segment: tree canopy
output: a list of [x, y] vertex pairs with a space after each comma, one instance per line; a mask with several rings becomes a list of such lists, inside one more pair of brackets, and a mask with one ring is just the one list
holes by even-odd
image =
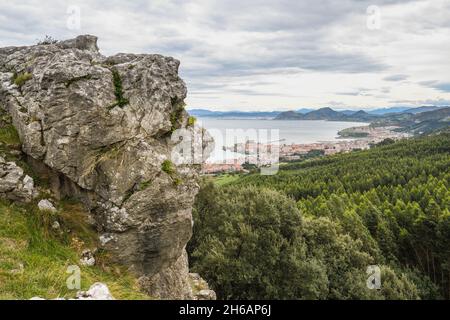
[[[449, 189], [450, 137], [449, 133], [386, 144], [367, 150], [286, 164], [275, 176], [247, 175], [219, 187], [210, 181], [205, 181], [197, 198], [194, 210], [194, 235], [188, 247], [193, 268], [206, 278], [222, 299], [425, 299], [450, 297], [450, 193]], [[380, 290], [369, 290], [366, 285], [368, 265], [378, 265], [381, 269], [382, 286]]]

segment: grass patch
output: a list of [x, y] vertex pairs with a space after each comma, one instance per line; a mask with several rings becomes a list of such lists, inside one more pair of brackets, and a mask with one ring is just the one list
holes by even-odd
[[164, 160], [161, 166], [162, 171], [163, 171], [170, 175], [172, 175], [176, 172], [174, 164], [169, 160]]
[[139, 191], [141, 191], [147, 189], [152, 183], [152, 181], [150, 180], [142, 182], [139, 185]]
[[184, 181], [180, 178], [178, 177], [174, 177], [176, 178], [173, 178], [173, 182], [175, 186], [178, 186], [182, 184], [183, 182]]
[[218, 186], [222, 186], [233, 182], [239, 180], [241, 176], [237, 174], [232, 175], [228, 174], [222, 174], [214, 178], [214, 183]]
[[184, 103], [182, 102], [177, 102], [176, 100], [172, 101], [172, 105], [174, 108], [170, 115], [171, 128], [170, 133], [172, 133], [177, 129], [179, 128], [181, 124], [182, 116], [184, 109]]
[[162, 171], [168, 174], [171, 178], [173, 182], [174, 186], [178, 186], [182, 184], [183, 184], [183, 179], [179, 177], [179, 176], [177, 173], [176, 166], [169, 160], [164, 160], [161, 166]]
[[194, 116], [189, 116], [188, 121], [188, 126], [189, 126], [193, 127], [195, 124], [197, 120]]
[[117, 69], [113, 68], [111, 69], [113, 80], [115, 98], [116, 96], [116, 102], [109, 108], [111, 109], [117, 106], [121, 107], [122, 108], [128, 104], [129, 104], [129, 100], [125, 98], [123, 92], [122, 81], [119, 73]]
[[12, 82], [20, 88], [28, 81], [31, 79], [32, 79], [32, 74], [27, 72], [23, 72], [25, 73], [18, 73], [20, 74], [15, 73], [12, 78]]
[[7, 124], [0, 126], [0, 142], [9, 146], [17, 146], [21, 144], [21, 143], [20, 139], [16, 130], [12, 124]]
[[[71, 275], [66, 272], [68, 265], [79, 265], [79, 250], [93, 244], [96, 240], [95, 233], [86, 223], [84, 219], [86, 213], [78, 203], [72, 201], [62, 202], [59, 214], [43, 213], [36, 209], [36, 205], [19, 205], [0, 199], [0, 299], [28, 299], [34, 296], [39, 296], [49, 299], [59, 297], [71, 298], [75, 296], [77, 290], [69, 290], [66, 285], [66, 278]], [[95, 282], [99, 281], [107, 284], [113, 296], [117, 299], [150, 299], [147, 295], [139, 291], [136, 278], [123, 267], [111, 263], [107, 254], [103, 253], [97, 258], [98, 264], [93, 267], [81, 267], [81, 289], [86, 290]], [[57, 234], [48, 224], [57, 219], [61, 224], [61, 229], [72, 229], [63, 235]]]

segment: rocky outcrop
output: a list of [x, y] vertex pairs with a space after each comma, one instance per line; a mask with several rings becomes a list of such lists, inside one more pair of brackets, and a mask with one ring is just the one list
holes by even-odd
[[208, 283], [196, 273], [190, 273], [189, 276], [191, 284], [191, 287], [193, 291], [194, 300], [216, 300], [216, 293], [212, 290], [209, 287]]
[[[191, 236], [192, 228], [191, 208], [198, 189], [197, 181], [198, 169], [195, 164], [177, 161], [180, 140], [172, 135], [175, 130], [183, 128], [183, 139], [193, 140], [192, 149], [197, 151], [196, 160], [206, 158], [211, 141], [201, 129], [190, 126], [183, 102], [186, 95], [186, 86], [178, 75], [179, 62], [173, 58], [152, 54], [119, 54], [107, 58], [99, 53], [95, 36], [80, 36], [74, 39], [53, 44], [24, 47], [9, 47], [0, 49], [0, 103], [10, 114], [22, 142], [22, 147], [36, 171], [49, 176], [55, 193], [59, 196], [76, 196], [83, 200], [95, 219], [103, 246], [112, 252], [117, 261], [128, 266], [140, 276], [145, 289], [152, 295], [163, 298], [192, 298], [190, 291], [185, 289], [188, 284], [188, 269], [185, 246]], [[187, 154], [192, 150], [181, 150]]]
[[84, 266], [91, 266], [95, 265], [96, 259], [95, 261], [94, 253], [89, 249], [84, 249], [82, 252], [80, 260], [80, 264]]
[[15, 201], [28, 202], [32, 201], [37, 195], [37, 192], [34, 186], [34, 180], [29, 176], [25, 174], [23, 169], [14, 162], [8, 162], [0, 155], [0, 197]]

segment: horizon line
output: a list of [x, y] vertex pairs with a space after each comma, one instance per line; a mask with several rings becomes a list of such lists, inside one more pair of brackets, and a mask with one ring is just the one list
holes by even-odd
[[312, 111], [327, 108], [337, 111], [369, 111], [386, 110], [399, 108], [412, 109], [427, 107], [446, 108], [450, 107], [450, 105], [435, 105], [429, 104], [431, 105], [423, 104], [425, 105], [415, 106], [406, 105], [387, 107], [361, 108], [353, 107], [342, 107], [344, 108], [338, 107], [329, 106], [319, 107], [302, 107], [287, 109], [281, 109], [263, 110], [259, 109], [253, 110], [238, 110], [234, 109], [230, 110], [224, 110], [222, 109], [218, 110], [214, 109], [210, 109], [207, 107], [195, 107], [187, 106], [186, 110], [190, 111], [195, 110], [203, 110], [213, 112], [237, 112], [241, 113], [264, 112], [270, 113], [271, 112], [282, 112], [304, 110], [310, 110]]

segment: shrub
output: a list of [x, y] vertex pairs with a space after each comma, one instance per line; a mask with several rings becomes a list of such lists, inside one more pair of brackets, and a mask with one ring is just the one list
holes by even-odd
[[[241, 187], [231, 184], [219, 187], [210, 182], [203, 185], [193, 208], [194, 228], [193, 237], [188, 245], [192, 270], [201, 274], [216, 292], [220, 299], [405, 299], [417, 299], [419, 292], [408, 276], [403, 274], [402, 270], [395, 271], [387, 266], [380, 264], [383, 280], [382, 290], [369, 290], [366, 284], [367, 278], [366, 267], [374, 262], [374, 257], [364, 251], [365, 247], [360, 239], [355, 239], [345, 232], [339, 222], [323, 217], [302, 216], [293, 199], [278, 191], [252, 186]], [[432, 291], [425, 287], [426, 292]]]
[[36, 43], [39, 45], [46, 45], [55, 44], [59, 42], [58, 40], [48, 35], [46, 35], [43, 40], [40, 40]]

